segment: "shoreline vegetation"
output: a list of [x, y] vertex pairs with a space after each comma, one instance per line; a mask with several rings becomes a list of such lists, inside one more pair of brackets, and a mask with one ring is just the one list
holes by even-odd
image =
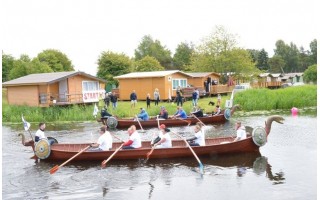
[[[235, 112], [235, 116], [244, 116], [262, 114], [272, 111], [276, 112], [285, 111], [289, 113], [292, 107], [296, 107], [301, 110], [312, 110], [316, 109], [317, 103], [317, 85], [304, 85], [302, 86], [290, 87], [272, 90], [263, 88], [264, 89], [251, 89], [241, 92], [236, 93], [234, 97], [233, 105], [239, 104], [242, 110]], [[75, 105], [67, 107], [61, 107], [55, 106], [46, 108], [23, 106], [13, 106], [7, 104], [6, 94], [6, 90], [3, 90], [2, 95], [2, 123], [21, 123], [21, 116], [22, 114], [27, 121], [33, 123], [37, 123], [41, 121], [48, 122], [73, 122], [96, 121], [93, 115], [94, 104], [90, 105]], [[169, 113], [169, 115], [173, 115], [176, 111], [177, 105], [175, 102], [161, 101], [158, 106], [154, 106], [154, 102], [151, 102], [151, 108], [146, 109], [146, 102], [141, 100], [140, 99], [135, 107], [131, 109], [130, 101], [119, 101], [117, 109], [113, 110], [110, 104], [108, 110], [111, 114], [121, 118], [134, 118], [135, 115], [139, 113], [140, 107], [145, 108], [150, 116], [156, 116], [159, 112], [161, 106], [165, 106]], [[207, 113], [212, 112], [215, 108], [215, 106], [208, 105], [210, 101], [217, 102], [217, 96], [212, 97], [204, 97], [199, 100], [198, 105]], [[183, 105], [184, 110], [189, 114], [192, 109], [192, 100], [187, 100]], [[224, 109], [226, 100], [230, 100], [231, 94], [227, 95], [222, 95], [221, 104], [221, 108]], [[99, 111], [97, 118], [101, 116]]]

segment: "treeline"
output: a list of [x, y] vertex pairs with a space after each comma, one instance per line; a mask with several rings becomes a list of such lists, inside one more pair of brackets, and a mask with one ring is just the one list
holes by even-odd
[[[217, 26], [211, 34], [204, 38], [199, 45], [195, 45], [191, 42], [181, 42], [175, 50], [174, 54], [164, 45], [159, 40], [155, 40], [149, 35], [144, 36], [138, 46], [134, 51], [134, 57], [131, 58], [123, 53], [117, 53], [110, 51], [102, 51], [97, 61], [98, 65], [97, 76], [117, 85], [117, 82], [112, 77], [135, 71], [145, 71], [168, 70], [176, 69], [185, 71], [204, 72], [213, 72], [222, 73], [232, 72], [236, 78], [248, 78], [255, 74], [264, 72], [277, 73], [304, 72], [309, 66], [313, 66], [310, 77], [316, 77], [317, 50], [317, 40], [315, 39], [310, 42], [310, 50], [307, 50], [303, 47], [298, 47], [292, 42], [288, 44], [281, 40], [276, 41], [274, 50], [274, 54], [270, 59], [266, 50], [244, 49], [239, 47], [236, 35], [228, 32], [221, 26]], [[38, 54], [36, 58], [31, 59], [26, 55], [22, 55], [18, 60], [9, 55], [2, 53], [2, 80], [3, 82], [33, 73], [68, 71], [74, 70], [73, 65], [66, 55], [57, 50], [49, 49]], [[222, 78], [222, 83], [226, 80]], [[313, 82], [317, 81], [310, 79]]]

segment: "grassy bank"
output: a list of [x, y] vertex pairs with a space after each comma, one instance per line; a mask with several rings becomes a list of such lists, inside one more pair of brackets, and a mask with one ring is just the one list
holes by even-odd
[[[269, 110], [282, 109], [289, 110], [294, 106], [299, 108], [312, 107], [317, 105], [317, 86], [313, 85], [304, 85], [306, 86], [290, 87], [283, 89], [272, 90], [264, 89], [253, 89], [237, 93], [234, 98], [234, 104], [240, 104], [243, 111]], [[42, 121], [49, 122], [90, 121], [94, 121], [93, 110], [94, 105], [88, 105], [84, 106], [76, 105], [68, 107], [57, 107], [43, 108], [23, 106], [9, 106], [6, 101], [6, 93], [3, 89], [2, 116], [2, 121], [10, 123], [21, 123], [21, 114], [24, 114], [26, 120], [30, 122], [38, 122]], [[133, 118], [139, 111], [140, 106], [146, 108], [146, 101], [139, 101], [135, 108], [130, 108], [130, 102], [126, 101], [120, 101], [118, 104], [118, 108], [114, 110], [109, 107], [109, 112], [119, 117], [129, 117]], [[176, 104], [165, 102], [160, 102], [158, 106], [155, 106], [153, 102], [151, 102], [151, 108], [147, 110], [150, 116], [156, 116], [159, 112], [159, 106], [164, 106], [166, 107], [170, 115], [175, 113], [176, 109]], [[214, 107], [207, 104], [211, 101], [217, 102], [217, 97], [210, 97], [206, 98], [201, 98], [198, 105], [207, 112], [213, 111]], [[192, 101], [188, 101], [183, 104], [183, 107], [188, 114], [192, 110]], [[225, 108], [225, 100], [230, 99], [230, 95], [222, 95], [222, 108]]]

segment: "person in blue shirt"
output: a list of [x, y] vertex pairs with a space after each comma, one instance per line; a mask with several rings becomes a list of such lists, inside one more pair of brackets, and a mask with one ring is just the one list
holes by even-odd
[[138, 118], [144, 121], [145, 121], [149, 120], [149, 116], [145, 109], [144, 108], [140, 108], [140, 112], [137, 116]]
[[197, 106], [198, 100], [198, 94], [196, 90], [197, 89], [195, 89], [192, 94], [192, 102], [193, 106]]
[[132, 108], [134, 108], [137, 103], [137, 95], [135, 90], [134, 89], [130, 95], [131, 107]]
[[186, 119], [187, 118], [187, 114], [186, 113], [183, 109], [182, 107], [177, 107], [177, 111], [173, 116], [173, 118], [179, 118]]

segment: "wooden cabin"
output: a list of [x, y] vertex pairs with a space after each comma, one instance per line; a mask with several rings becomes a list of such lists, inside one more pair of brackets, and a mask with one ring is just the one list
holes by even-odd
[[46, 107], [54, 105], [63, 105], [87, 103], [98, 102], [99, 95], [105, 92], [104, 90], [106, 81], [83, 72], [68, 71], [70, 72], [41, 73], [39, 74], [32, 74], [12, 80], [3, 83], [1, 86], [7, 88], [7, 100], [9, 105], [22, 105]]
[[176, 96], [176, 90], [179, 85], [182, 89], [188, 86], [188, 81], [191, 76], [181, 71], [177, 70], [170, 70], [168, 71], [164, 71], [142, 72], [133, 72], [115, 77], [113, 77], [119, 81], [119, 98], [122, 100], [130, 100], [130, 95], [134, 89], [135, 90], [138, 100], [146, 100], [148, 92], [153, 100], [154, 98], [154, 92], [157, 87], [160, 93], [160, 99], [163, 100], [171, 99]]

